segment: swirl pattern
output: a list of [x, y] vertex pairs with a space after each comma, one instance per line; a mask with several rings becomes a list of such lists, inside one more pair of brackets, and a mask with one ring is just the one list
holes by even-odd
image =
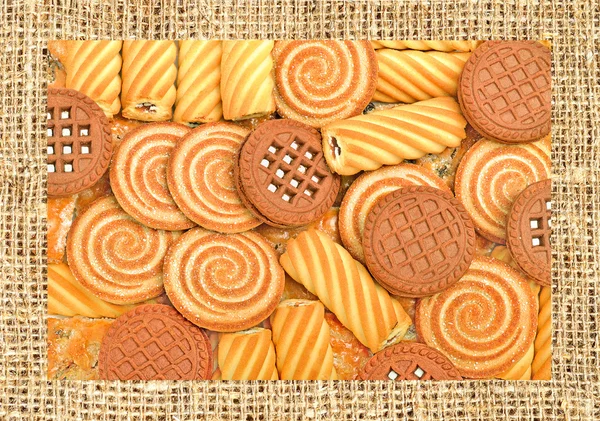
[[221, 71], [222, 42], [213, 40], [185, 40], [179, 42], [179, 66], [177, 80], [177, 90], [176, 107], [174, 112], [173, 121], [182, 123], [209, 122], [215, 122], [220, 120], [222, 116], [222, 108], [220, 87]]
[[319, 231], [313, 229], [300, 233], [296, 239], [288, 242], [286, 252], [280, 257], [280, 263], [288, 274], [313, 294], [331, 311], [335, 314], [342, 324], [352, 332], [360, 342], [375, 352], [395, 341], [401, 340], [411, 324], [410, 318], [396, 299], [392, 298], [386, 290], [374, 281], [364, 266], [352, 258], [344, 248]]
[[487, 378], [495, 376], [508, 370], [519, 360], [525, 356], [534, 338], [537, 324], [537, 301], [526, 279], [517, 271], [501, 261], [485, 257], [475, 257], [467, 273], [455, 284], [440, 294], [420, 300], [417, 306], [415, 324], [418, 333], [425, 343], [446, 355], [465, 378]]
[[76, 279], [93, 294], [106, 301], [117, 304], [128, 304], [140, 302], [160, 295], [163, 290], [163, 276], [162, 272], [163, 260], [169, 245], [179, 236], [180, 232], [169, 232], [151, 229], [138, 223], [120, 207], [114, 196], [105, 196], [93, 202], [86, 211], [76, 218], [69, 234], [67, 242], [67, 255], [70, 267]]
[[74, 89], [88, 96], [98, 104], [109, 119], [120, 112], [121, 104], [119, 96], [121, 90], [121, 79], [120, 74], [122, 62], [121, 53], [122, 41], [110, 41], [106, 40], [96, 41], [78, 41], [74, 40], [68, 42], [64, 65], [66, 73], [66, 88]]
[[167, 182], [173, 198], [183, 213], [189, 218], [204, 228], [220, 232], [231, 233], [246, 231], [259, 225], [260, 221], [243, 205], [238, 194], [233, 173], [236, 158], [242, 143], [248, 134], [248, 130], [230, 123], [210, 123], [196, 129], [179, 141], [171, 155], [167, 171]]
[[537, 334], [534, 345], [535, 349], [535, 353], [531, 367], [532, 373], [532, 379], [537, 380], [551, 380], [552, 350], [552, 312], [551, 287], [542, 287], [540, 292], [539, 299], [540, 308], [538, 322]]
[[201, 327], [220, 332], [233, 332], [253, 327], [268, 317], [276, 307], [283, 293], [285, 276], [282, 268], [278, 265], [276, 252], [262, 236], [253, 232], [226, 235], [214, 233], [198, 227], [185, 233], [171, 246], [165, 259], [164, 269], [165, 275], [165, 289], [169, 298], [175, 307], [189, 320]]
[[442, 97], [378, 111], [329, 124], [321, 130], [323, 138], [323, 149], [329, 168], [342, 175], [353, 175], [362, 170], [374, 170], [384, 165], [395, 165], [406, 159], [417, 159], [429, 153], [441, 153], [448, 147], [458, 147], [466, 135], [465, 128], [467, 124], [455, 99], [448, 97]]
[[245, 331], [232, 333], [225, 333], [220, 336], [218, 347], [218, 364], [221, 375], [219, 380], [279, 380], [276, 364], [275, 348], [271, 338], [272, 334], [270, 330], [261, 328], [254, 328]]
[[145, 121], [162, 121], [169, 120], [172, 115], [172, 107], [176, 98], [176, 91], [175, 82], [177, 75], [177, 70], [175, 63], [177, 52], [177, 47], [175, 41], [156, 41], [137, 40], [123, 42], [123, 58], [122, 75], [123, 79], [121, 99], [123, 108], [122, 115], [127, 118]]
[[491, 241], [502, 244], [506, 244], [506, 219], [516, 197], [527, 187], [535, 182], [550, 178], [551, 162], [544, 141], [525, 144], [506, 145], [491, 140], [483, 139], [470, 148], [463, 158], [458, 168], [455, 181], [455, 193], [471, 217], [479, 234]]
[[401, 51], [390, 49], [383, 49], [376, 52], [379, 68], [377, 89], [373, 96], [373, 100], [383, 102], [396, 102], [411, 103], [436, 97], [451, 96], [457, 96], [458, 82], [464, 66], [471, 53], [422, 52], [409, 50]]
[[339, 215], [339, 231], [341, 239], [345, 247], [355, 259], [364, 264], [365, 260], [362, 244], [362, 238], [367, 216], [378, 199], [403, 187], [411, 185], [435, 187], [443, 191], [451, 192], [447, 185], [429, 169], [408, 163], [404, 163], [394, 166], [386, 166], [372, 172], [364, 173], [355, 180], [347, 191], [340, 206]]
[[481, 43], [481, 41], [401, 41], [386, 41], [380, 40], [376, 42], [378, 48], [387, 48], [401, 50], [409, 49], [414, 50], [423, 50], [421, 51], [433, 50], [447, 52], [455, 51], [468, 52], [475, 50]]
[[331, 41], [278, 41], [273, 52], [276, 63], [276, 90], [275, 97], [278, 112], [283, 116], [303, 122], [314, 127], [321, 127], [333, 121], [347, 118], [360, 114], [370, 102], [376, 87], [377, 73], [377, 62], [373, 48], [368, 41]]
[[237, 120], [254, 118], [275, 112], [275, 102], [273, 94], [275, 83], [273, 73], [273, 58], [271, 54], [274, 45], [274, 41], [223, 41], [223, 50], [221, 64], [221, 82], [220, 86], [224, 119]]
[[284, 300], [276, 309], [271, 318], [273, 334], [277, 357], [277, 366], [282, 380], [334, 380], [338, 378], [336, 371], [333, 365], [333, 352], [330, 343], [330, 328], [325, 319], [325, 310], [323, 305], [320, 301], [300, 300]]
[[190, 228], [196, 225], [180, 211], [172, 197], [167, 186], [167, 177], [166, 170], [168, 159], [175, 145], [180, 138], [191, 130], [185, 126], [177, 123], [156, 123], [141, 126], [127, 133], [113, 158], [110, 171], [110, 181], [113, 192], [118, 202], [125, 211], [141, 223], [152, 228], [176, 231]]

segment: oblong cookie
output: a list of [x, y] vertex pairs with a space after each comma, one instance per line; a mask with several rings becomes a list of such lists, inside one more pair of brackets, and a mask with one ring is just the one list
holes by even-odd
[[359, 378], [364, 380], [462, 380], [461, 376], [450, 360], [436, 350], [420, 343], [402, 342], [384, 349], [375, 354], [360, 371]]
[[152, 228], [175, 231], [187, 229], [196, 225], [180, 211], [172, 197], [167, 186], [167, 179], [166, 168], [169, 157], [178, 140], [190, 131], [189, 127], [176, 123], [153, 123], [138, 127], [128, 132], [124, 137], [116, 152], [111, 165], [110, 174], [111, 187], [118, 202], [125, 211], [139, 222]]
[[280, 227], [305, 225], [319, 219], [333, 205], [340, 187], [340, 177], [330, 172], [323, 155], [320, 133], [311, 127], [293, 120], [273, 120], [260, 124], [242, 145], [235, 170], [238, 189], [243, 200], [264, 223]]
[[507, 218], [507, 245], [517, 265], [528, 275], [541, 285], [546, 286], [551, 286], [551, 246], [550, 242], [551, 228], [551, 180], [549, 179], [531, 185], [527, 188], [517, 197]]
[[529, 185], [535, 182], [549, 178], [551, 166], [551, 161], [544, 141], [516, 145], [506, 145], [483, 138], [470, 148], [461, 161], [457, 170], [454, 189], [457, 198], [465, 208], [471, 217], [478, 233], [489, 240], [501, 244], [505, 244], [506, 238], [506, 219], [516, 197]]
[[532, 343], [535, 336], [537, 325], [537, 300], [526, 278], [508, 265], [496, 259], [485, 257], [475, 257], [469, 269], [457, 283], [439, 294], [419, 300], [416, 308], [415, 323], [419, 337], [429, 346], [436, 349], [449, 358], [464, 378], [490, 378], [506, 371], [525, 355]]
[[77, 280], [96, 296], [106, 301], [117, 304], [127, 304], [140, 302], [160, 295], [163, 290], [163, 259], [170, 244], [180, 233], [152, 229], [138, 223], [120, 207], [114, 196], [106, 196], [96, 200], [81, 214], [75, 219], [67, 239], [67, 255], [70, 269]]
[[205, 332], [188, 321], [170, 306], [157, 304], [139, 306], [119, 317], [111, 326], [103, 339], [98, 356], [99, 377], [103, 380], [206, 380], [211, 378], [213, 363], [212, 346]]
[[171, 154], [167, 170], [167, 182], [173, 198], [183, 213], [193, 221], [204, 228], [220, 232], [233, 233], [247, 231], [262, 223], [243, 205], [236, 188], [233, 170], [241, 144], [249, 133], [248, 129], [229, 123], [212, 123], [203, 125], [192, 131], [178, 142]]
[[271, 314], [277, 305], [283, 293], [285, 277], [283, 270], [278, 263], [276, 252], [262, 236], [251, 231], [237, 234], [218, 234], [198, 227], [185, 233], [170, 248], [165, 259], [164, 269], [165, 275], [165, 289], [169, 298], [177, 310], [196, 325], [215, 331], [226, 332], [240, 331], [257, 325]]
[[454, 284], [467, 270], [475, 252], [475, 230], [467, 212], [451, 194], [438, 189], [426, 186], [409, 186], [393, 192], [378, 200], [368, 215], [366, 220], [363, 237], [365, 260], [371, 274], [392, 294], [409, 297], [420, 297], [435, 294]]
[[415, 185], [428, 185], [450, 193], [450, 189], [444, 181], [427, 168], [407, 163], [403, 163], [392, 166], [385, 166], [377, 170], [360, 175], [351, 185], [344, 196], [340, 206], [338, 224], [340, 236], [344, 246], [354, 258], [364, 264], [364, 253], [362, 245], [362, 239], [365, 221], [369, 212], [378, 199], [394, 191], [406, 186]]

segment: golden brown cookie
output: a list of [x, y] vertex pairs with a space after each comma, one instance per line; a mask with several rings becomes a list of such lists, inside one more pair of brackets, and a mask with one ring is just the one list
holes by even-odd
[[218, 343], [218, 365], [220, 372], [220, 380], [279, 380], [276, 364], [276, 358], [274, 345], [272, 341], [272, 334], [271, 330], [258, 327], [238, 332], [221, 334]]

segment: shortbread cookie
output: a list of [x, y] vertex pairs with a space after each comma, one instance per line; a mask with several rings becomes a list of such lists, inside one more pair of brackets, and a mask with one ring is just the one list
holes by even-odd
[[67, 255], [70, 267], [76, 279], [86, 288], [99, 298], [115, 304], [127, 304], [140, 302], [160, 295], [163, 290], [163, 259], [170, 244], [179, 236], [179, 232], [170, 232], [152, 229], [138, 223], [120, 207], [114, 196], [105, 196], [92, 203], [87, 209], [75, 219], [67, 240]]
[[273, 311], [279, 302], [284, 289], [285, 275], [277, 260], [277, 255], [275, 251], [262, 236], [251, 231], [238, 234], [219, 234], [199, 228], [194, 228], [184, 234], [171, 246], [165, 259], [164, 269], [165, 275], [165, 289], [169, 298], [177, 310], [196, 325], [220, 332], [234, 332], [250, 328], [265, 320]]
[[528, 144], [512, 145], [506, 145], [483, 138], [470, 148], [463, 158], [458, 168], [455, 181], [455, 195], [469, 213], [479, 234], [493, 242], [505, 244], [506, 240], [506, 219], [515, 199], [526, 188], [533, 183], [550, 178], [551, 161], [547, 151], [542, 141]]
[[189, 128], [181, 124], [162, 122], [142, 126], [126, 133], [113, 158], [110, 171], [110, 181], [113, 192], [118, 202], [125, 211], [140, 223], [152, 228], [174, 231], [187, 229], [196, 225], [179, 210], [168, 189], [166, 169], [168, 160], [178, 140], [189, 132]]
[[396, 299], [392, 298], [386, 290], [374, 281], [364, 266], [352, 258], [350, 254], [340, 245], [321, 232], [312, 229], [301, 233], [296, 239], [288, 242], [287, 249], [280, 259], [280, 263], [288, 274], [295, 280], [301, 283], [312, 293], [316, 295], [326, 307], [336, 315], [343, 325], [353, 332], [359, 341], [375, 352], [392, 343], [400, 341], [411, 324], [410, 318]]
[[469, 269], [457, 283], [439, 294], [422, 299], [418, 302], [415, 319], [415, 324], [419, 336], [428, 345], [438, 350], [448, 357], [463, 376], [467, 378], [489, 378], [504, 372], [513, 366], [515, 362], [524, 357], [534, 339], [537, 323], [537, 300], [530, 287], [527, 279], [516, 270], [501, 261], [486, 257], [475, 257]]
[[277, 306], [270, 319], [273, 331], [273, 336], [277, 357], [277, 366], [281, 380], [336, 380], [338, 376], [333, 365], [333, 354], [330, 342], [330, 329], [324, 317], [325, 311], [323, 304], [319, 301], [299, 300], [285, 300]]
[[171, 119], [172, 113], [172, 108], [176, 98], [176, 89], [175, 84], [177, 73], [175, 62], [177, 54], [177, 46], [175, 41], [128, 40], [123, 42], [123, 58], [122, 75], [123, 79], [121, 99], [122, 105], [122, 115], [127, 118], [145, 121], [163, 121]]
[[479, 132], [488, 139], [506, 143], [519, 143], [535, 141], [549, 134], [551, 125], [551, 51], [536, 41], [488, 41], [475, 51], [465, 65], [459, 85], [458, 98], [467, 121]]
[[236, 187], [234, 176], [234, 167], [240, 147], [249, 131], [234, 124], [221, 122], [207, 124], [195, 129], [177, 143], [171, 154], [167, 170], [167, 182], [173, 198], [183, 213], [193, 221], [204, 228], [220, 232], [231, 233], [247, 231], [262, 223], [243, 205]]
[[221, 374], [219, 380], [279, 380], [276, 364], [276, 358], [274, 345], [272, 341], [272, 334], [271, 330], [260, 328], [253, 328], [245, 331], [230, 333], [225, 333], [220, 336], [218, 346], [218, 366]]
[[224, 119], [237, 120], [254, 118], [275, 112], [275, 101], [273, 93], [275, 85], [273, 70], [273, 58], [271, 53], [274, 45], [274, 41], [244, 40], [236, 41], [223, 41], [223, 50], [221, 64], [221, 79], [220, 86]]
[[401, 51], [390, 49], [383, 49], [376, 52], [379, 67], [377, 89], [373, 96], [373, 101], [411, 103], [436, 97], [451, 96], [456, 97], [459, 78], [470, 53], [447, 53], [434, 51], [430, 52], [407, 50]]
[[409, 40], [401, 41], [388, 41], [378, 40], [377, 43], [383, 48], [388, 48], [400, 50], [406, 50], [406, 49], [427, 51], [428, 50], [434, 50], [446, 52], [458, 51], [463, 52], [467, 52], [474, 51], [481, 43], [481, 41], [407, 41]]
[[325, 161], [321, 147], [321, 138], [319, 132], [311, 127], [293, 120], [282, 119], [264, 122], [250, 135], [241, 148], [235, 175], [239, 194], [246, 206], [251, 209], [257, 218], [270, 225], [281, 227], [306, 225], [317, 220], [325, 214], [334, 203], [340, 187], [340, 176], [331, 173]]
[[552, 312], [551, 287], [542, 287], [539, 296], [539, 301], [540, 307], [538, 320], [537, 335], [535, 341], [535, 353], [531, 367], [533, 380], [551, 380], [552, 352]]
[[407, 105], [398, 106], [390, 109], [378, 111], [329, 124], [321, 130], [323, 138], [323, 151], [328, 164], [333, 171], [343, 175], [351, 175], [363, 170], [374, 170], [384, 165], [395, 165], [406, 159], [417, 159], [428, 153], [440, 153], [448, 147], [458, 147], [465, 136], [466, 121], [462, 116], [458, 103], [452, 97], [430, 99]]
[[377, 62], [373, 48], [368, 41], [313, 40], [312, 41], [277, 41], [273, 53], [275, 59], [276, 91], [275, 96], [278, 114], [318, 128], [334, 121], [344, 119], [361, 114], [373, 96], [377, 82]]
[[111, 326], [102, 342], [98, 359], [100, 380], [206, 380], [211, 378], [213, 356], [210, 342], [205, 332], [185, 319], [173, 307], [157, 304], [140, 306], [118, 318]]
[[374, 171], [364, 173], [355, 180], [345, 194], [340, 205], [338, 226], [341, 239], [347, 251], [357, 260], [364, 264], [364, 253], [362, 245], [362, 239], [365, 221], [368, 214], [377, 200], [390, 193], [403, 187], [413, 185], [424, 185], [434, 187], [450, 193], [450, 190], [445, 183], [430, 170], [413, 164], [404, 163], [393, 166], [386, 166]]
[[179, 65], [177, 77], [177, 95], [173, 121], [183, 123], [197, 123], [216, 122], [220, 120], [223, 114], [220, 89], [221, 73], [222, 42], [213, 40], [184, 40], [179, 42]]

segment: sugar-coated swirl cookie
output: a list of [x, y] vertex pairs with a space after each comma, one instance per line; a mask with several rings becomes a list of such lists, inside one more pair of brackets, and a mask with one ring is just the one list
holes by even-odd
[[534, 346], [533, 342], [532, 342], [525, 355], [519, 360], [510, 368], [507, 371], [495, 376], [498, 378], [506, 380], [531, 380], [532, 371], [531, 366], [534, 356]]
[[120, 112], [121, 106], [119, 95], [121, 91], [121, 79], [120, 75], [122, 63], [121, 53], [122, 41], [101, 40], [97, 41], [83, 41], [71, 40], [66, 43], [66, 53], [63, 64], [66, 72], [66, 78], [65, 87], [79, 91], [88, 96], [98, 104], [109, 119]]
[[333, 171], [343, 175], [351, 175], [363, 170], [374, 170], [384, 165], [395, 165], [406, 159], [417, 159], [428, 153], [440, 153], [448, 147], [458, 147], [466, 135], [465, 130], [466, 122], [461, 113], [459, 105], [454, 98], [442, 97], [378, 111], [329, 124], [322, 129], [323, 149], [328, 165]]
[[371, 99], [376, 88], [377, 74], [377, 62], [373, 48], [368, 41], [345, 41], [329, 40], [325, 41], [314, 40], [310, 41], [277, 41], [273, 53], [275, 59], [276, 89], [275, 97], [279, 114], [315, 127], [321, 127], [330, 122], [361, 114]]
[[238, 194], [233, 174], [233, 169], [241, 144], [249, 133], [247, 129], [234, 124], [221, 122], [206, 124], [195, 129], [177, 143], [170, 157], [167, 172], [167, 178], [169, 189], [179, 207], [187, 217], [204, 228], [220, 232], [231, 233], [246, 231], [259, 225], [260, 221], [243, 205]]
[[360, 342], [375, 352], [403, 337], [411, 324], [410, 318], [396, 299], [392, 298], [386, 290], [374, 281], [364, 266], [352, 258], [344, 248], [319, 231], [312, 229], [301, 233], [296, 239], [288, 242], [286, 252], [280, 257], [280, 263], [288, 274], [313, 294], [331, 311], [335, 314], [342, 324], [352, 332]]
[[162, 121], [169, 120], [172, 115], [172, 107], [176, 98], [176, 89], [175, 84], [177, 73], [175, 62], [177, 54], [177, 44], [173, 41], [157, 41], [137, 40], [123, 42], [123, 58], [122, 75], [123, 79], [121, 99], [123, 108], [122, 115], [127, 118], [145, 121]]
[[404, 163], [393, 166], [385, 166], [375, 171], [364, 173], [355, 180], [347, 191], [341, 203], [338, 218], [339, 233], [346, 250], [357, 260], [364, 264], [365, 260], [362, 244], [362, 238], [366, 219], [368, 214], [378, 199], [400, 188], [411, 185], [418, 185], [435, 187], [450, 193], [450, 189], [443, 180], [438, 177], [429, 169], [409, 163]]
[[453, 363], [465, 378], [489, 378], [504, 372], [514, 366], [515, 362], [524, 357], [534, 340], [537, 323], [537, 301], [525, 277], [505, 263], [495, 259], [486, 257], [475, 257], [469, 269], [457, 283], [439, 294], [419, 300], [416, 311], [415, 324], [419, 336], [430, 346], [445, 354]]
[[163, 259], [170, 244], [179, 236], [180, 232], [170, 232], [152, 229], [138, 223], [120, 207], [114, 196], [106, 196], [96, 200], [81, 214], [75, 219], [67, 240], [67, 255], [70, 267], [76, 279], [93, 294], [106, 301], [118, 304], [127, 304], [140, 302], [160, 295], [163, 290]]
[[265, 238], [255, 232], [248, 232], [237, 234], [219, 234], [199, 228], [194, 228], [184, 234], [171, 246], [165, 259], [164, 269], [165, 275], [165, 289], [169, 298], [177, 310], [189, 320], [201, 327], [220, 332], [234, 332], [255, 326], [269, 316], [277, 305], [283, 293], [285, 278], [284, 272], [277, 261], [277, 254]]
[[470, 53], [447, 53], [434, 51], [430, 52], [407, 50], [401, 51], [390, 49], [383, 49], [376, 52], [379, 68], [377, 89], [373, 96], [373, 100], [383, 102], [396, 102], [411, 103], [436, 97], [451, 96], [456, 97], [459, 78]]
[[448, 52], [454, 51], [469, 52], [475, 50], [481, 43], [481, 41], [401, 41], [388, 41], [378, 40], [377, 43], [382, 47], [400, 50], [410, 49], [413, 50], [424, 50], [422, 51], [433, 50]]
[[220, 120], [223, 112], [222, 108], [220, 87], [221, 73], [222, 42], [213, 40], [184, 40], [179, 42], [179, 66], [177, 78], [177, 95], [173, 121], [182, 123], [215, 122]]
[[535, 355], [531, 366], [532, 372], [532, 379], [537, 380], [551, 380], [552, 350], [552, 312], [551, 287], [542, 287], [540, 292], [539, 299], [540, 307], [538, 321], [537, 336], [535, 342]]
[[113, 158], [110, 170], [110, 181], [113, 192], [118, 202], [125, 211], [139, 222], [152, 228], [174, 231], [187, 229], [196, 225], [179, 210], [168, 189], [166, 168], [169, 157], [178, 140], [191, 130], [182, 124], [165, 122], [144, 125], [128, 132], [124, 137]]
[[230, 333], [221, 334], [218, 345], [218, 365], [220, 372], [220, 380], [279, 380], [276, 364], [276, 358], [274, 345], [272, 341], [272, 334], [271, 330], [260, 328], [253, 328], [245, 331]]
[[502, 244], [506, 243], [506, 218], [516, 197], [527, 187], [532, 184], [550, 177], [551, 162], [543, 141], [526, 144], [505, 145], [491, 140], [484, 139], [479, 141], [467, 151], [458, 168], [455, 181], [455, 194], [472, 218], [478, 233], [491, 241]]
[[275, 103], [273, 92], [275, 84], [273, 72], [273, 58], [271, 54], [274, 45], [273, 41], [242, 40], [238, 41], [223, 41], [223, 49], [221, 65], [221, 82], [220, 86], [224, 119], [238, 120], [258, 117], [275, 112]]
[[333, 352], [330, 343], [330, 328], [325, 319], [325, 310], [322, 302], [296, 299], [297, 300], [286, 300], [280, 303], [271, 316], [271, 323], [273, 331], [273, 336], [277, 357], [277, 366], [281, 380], [334, 380], [338, 378], [336, 371], [333, 365]]

